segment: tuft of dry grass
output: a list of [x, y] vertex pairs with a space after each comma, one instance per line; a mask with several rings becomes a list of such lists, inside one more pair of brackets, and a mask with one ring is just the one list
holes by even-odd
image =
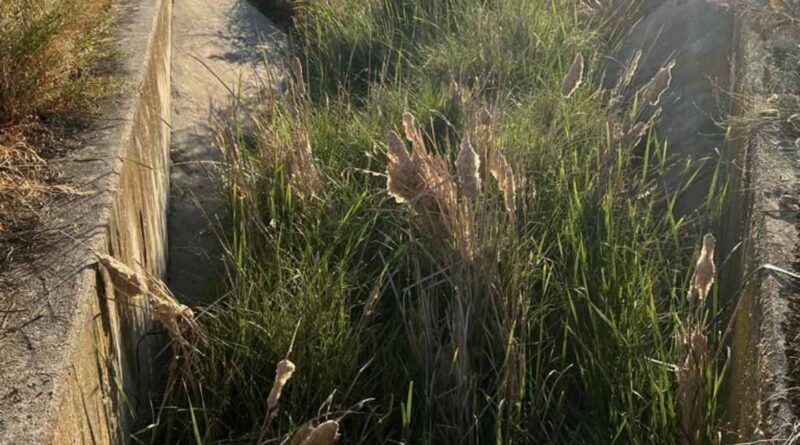
[[698, 445], [706, 442], [705, 430], [708, 418], [707, 403], [708, 392], [705, 386], [705, 374], [709, 360], [707, 336], [699, 326], [695, 326], [689, 333], [678, 336], [677, 354], [678, 360], [676, 373], [677, 379], [677, 402], [680, 414], [682, 442], [692, 445]]
[[12, 249], [4, 245], [21, 231], [28, 230], [37, 222], [39, 212], [48, 197], [68, 191], [57, 184], [56, 176], [48, 165], [47, 159], [65, 148], [63, 138], [91, 115], [93, 102], [108, 91], [109, 81], [99, 70], [102, 61], [110, 56], [110, 48], [106, 41], [109, 19], [109, 0], [4, 0], [0, 5], [0, 109], [0, 256], [3, 260]]
[[118, 304], [137, 305], [146, 304], [153, 319], [161, 324], [169, 336], [173, 350], [170, 361], [167, 385], [169, 389], [183, 379], [192, 379], [195, 371], [198, 358], [197, 350], [207, 342], [204, 331], [193, 310], [177, 300], [163, 281], [145, 271], [138, 270], [111, 256], [94, 252], [98, 263], [108, 274], [115, 290], [115, 297]]

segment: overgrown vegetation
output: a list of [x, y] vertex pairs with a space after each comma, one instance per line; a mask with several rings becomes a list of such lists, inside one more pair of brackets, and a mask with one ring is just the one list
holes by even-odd
[[[679, 219], [671, 213], [677, 191], [665, 189], [665, 173], [674, 174], [667, 148], [652, 133], [662, 91], [669, 86], [671, 62], [639, 92], [629, 87], [639, 59], [633, 58], [614, 89], [599, 90], [603, 59], [615, 41], [607, 19], [615, 11], [591, 9], [569, 0], [394, 0], [362, 1], [325, 0], [301, 4], [303, 18], [294, 28], [298, 57], [281, 92], [265, 92], [264, 109], [221, 127], [218, 140], [227, 157], [226, 192], [235, 224], [228, 243], [230, 292], [198, 313], [207, 336], [183, 380], [170, 394], [153, 427], [137, 434], [141, 441], [180, 443], [302, 443], [310, 425], [337, 426], [344, 443], [711, 443], [718, 438], [717, 390], [721, 375], [713, 313], [714, 237], [706, 237], [696, 269], [692, 259], [708, 221]], [[713, 214], [720, 202], [713, 192], [701, 214]]]
[[100, 72], [100, 62], [109, 57], [110, 47], [105, 42], [109, 23], [108, 0], [3, 0], [0, 4], [0, 198], [0, 263], [5, 262], [14, 250], [9, 243], [31, 238], [29, 231], [46, 197], [67, 190], [58, 186], [56, 176], [48, 166], [47, 160], [69, 145], [64, 139], [91, 114], [94, 101], [106, 92], [109, 83]]
[[278, 24], [284, 27], [289, 27], [293, 21], [298, 19], [301, 8], [300, 4], [301, 2], [297, 0], [252, 0], [251, 3]]

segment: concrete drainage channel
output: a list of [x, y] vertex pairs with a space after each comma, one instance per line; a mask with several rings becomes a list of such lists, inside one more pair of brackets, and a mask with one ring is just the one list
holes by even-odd
[[[175, 293], [186, 298], [203, 298], [214, 291], [213, 270], [220, 251], [212, 228], [220, 211], [214, 164], [217, 160], [208, 126], [209, 114], [223, 113], [233, 90], [245, 97], [269, 76], [262, 56], [280, 50], [278, 32], [244, 0], [119, 0], [116, 7], [125, 92], [113, 101], [97, 130], [86, 135], [86, 146], [64, 161], [64, 174], [88, 192], [58, 206], [43, 227], [52, 234], [41, 258], [10, 270], [0, 300], [0, 317], [13, 312], [13, 322], [0, 324], [0, 444], [118, 443], [125, 440], [137, 414], [148, 414], [150, 391], [158, 387], [161, 366], [152, 360], [163, 346], [164, 337], [146, 335], [154, 330], [147, 308], [122, 302], [90, 250], [108, 252], [131, 266], [168, 279]], [[722, 237], [723, 266], [720, 292], [731, 301], [728, 313], [735, 312], [726, 404], [730, 419], [726, 442], [771, 438], [786, 442], [795, 431], [798, 397], [789, 391], [798, 384], [798, 294], [793, 276], [798, 236], [796, 224], [800, 193], [794, 130], [782, 124], [781, 97], [800, 90], [797, 78], [800, 41], [789, 23], [765, 25], [767, 19], [738, 3], [733, 14], [706, 0], [669, 0], [655, 3], [618, 54], [621, 60], [641, 46], [647, 51], [641, 76], [646, 80], [668, 56], [677, 60], [672, 96], [668, 100], [661, 128], [677, 154], [703, 159], [719, 148], [731, 181]], [[714, 124], [730, 110], [736, 118], [727, 135]], [[718, 99], [717, 89], [734, 92], [731, 103]], [[688, 196], [685, 208], [691, 209], [696, 200]]]

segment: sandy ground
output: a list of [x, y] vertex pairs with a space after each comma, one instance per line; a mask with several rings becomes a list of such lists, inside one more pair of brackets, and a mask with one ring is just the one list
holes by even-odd
[[245, 0], [175, 0], [173, 7], [173, 60], [172, 67], [173, 123], [171, 157], [172, 163], [169, 220], [169, 257], [168, 278], [170, 287], [180, 297], [188, 299], [202, 299], [213, 296], [217, 287], [214, 281], [222, 253], [217, 229], [227, 217], [217, 184], [221, 152], [214, 146], [209, 122], [213, 122], [213, 115], [224, 115], [236, 96], [247, 97], [260, 84], [269, 78], [266, 60], [274, 57], [283, 45], [283, 38], [270, 21]]

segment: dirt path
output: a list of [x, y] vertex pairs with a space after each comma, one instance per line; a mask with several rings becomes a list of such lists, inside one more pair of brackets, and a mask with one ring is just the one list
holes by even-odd
[[169, 285], [178, 296], [191, 299], [212, 296], [216, 288], [213, 278], [222, 252], [214, 229], [225, 217], [224, 203], [219, 199], [219, 189], [215, 184], [221, 154], [213, 144], [209, 123], [211, 117], [225, 112], [233, 100], [233, 92], [245, 98], [261, 82], [268, 78], [266, 59], [273, 57], [283, 44], [283, 38], [270, 21], [245, 0], [175, 0], [173, 8], [173, 34], [172, 91], [173, 101], [171, 158], [172, 162], [169, 220]]

